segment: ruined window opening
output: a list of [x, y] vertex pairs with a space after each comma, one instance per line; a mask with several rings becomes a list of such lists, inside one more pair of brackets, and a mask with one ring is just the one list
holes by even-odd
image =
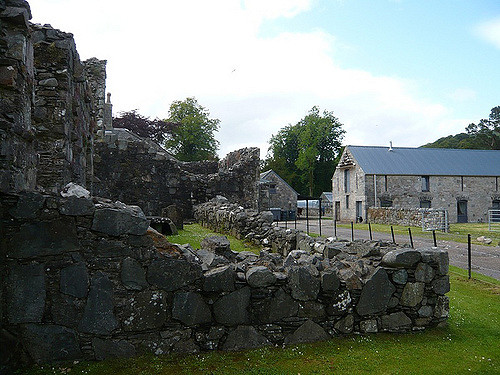
[[464, 188], [464, 178], [465, 177], [461, 176], [461, 189], [463, 192]]
[[429, 200], [421, 200], [420, 203], [420, 208], [431, 208], [431, 201]]
[[422, 187], [422, 191], [425, 192], [431, 191], [430, 190], [430, 180], [429, 176], [421, 176]]
[[384, 177], [384, 188], [387, 193], [388, 190], [388, 177], [386, 174]]
[[345, 205], [346, 209], [349, 209], [349, 195], [346, 195], [346, 203]]
[[274, 184], [270, 184], [269, 187], [269, 194], [276, 194], [277, 192], [276, 185]]
[[350, 171], [349, 169], [345, 169], [344, 172], [344, 191], [345, 193], [349, 192], [350, 184]]
[[380, 206], [383, 207], [392, 207], [393, 203], [393, 201], [391, 200], [386, 199], [382, 199], [380, 203]]
[[492, 209], [500, 209], [500, 200], [496, 200], [496, 199], [492, 201]]

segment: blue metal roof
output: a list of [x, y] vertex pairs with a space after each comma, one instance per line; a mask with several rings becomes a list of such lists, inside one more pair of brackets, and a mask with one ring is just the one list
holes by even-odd
[[493, 150], [452, 149], [434, 148], [413, 148], [393, 147], [390, 152], [388, 147], [366, 146], [346, 146], [353, 157], [366, 174], [397, 175], [431, 175], [454, 176], [500, 176], [500, 150]]

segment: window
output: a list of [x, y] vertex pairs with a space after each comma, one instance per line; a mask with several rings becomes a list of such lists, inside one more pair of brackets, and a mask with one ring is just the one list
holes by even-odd
[[493, 200], [492, 203], [492, 209], [500, 209], [500, 200]]
[[461, 189], [463, 192], [464, 188], [464, 178], [465, 177], [461, 176]]
[[427, 192], [430, 191], [430, 180], [429, 176], [422, 176], [421, 178], [422, 186], [422, 190], [423, 192]]
[[275, 194], [277, 193], [276, 184], [270, 184], [269, 187], [269, 194]]
[[499, 184], [498, 183], [498, 177], [495, 177], [495, 191], [498, 191]]
[[429, 200], [421, 200], [420, 203], [420, 208], [431, 208], [431, 201]]
[[393, 200], [383, 199], [382, 199], [380, 203], [380, 206], [383, 207], [392, 207], [393, 202], [391, 201]]
[[384, 188], [387, 193], [388, 190], [388, 177], [386, 174], [384, 177]]
[[349, 169], [345, 169], [344, 172], [344, 190], [346, 193], [349, 192], [350, 186], [350, 171]]
[[349, 209], [349, 195], [346, 195], [346, 203], [345, 205], [346, 209]]

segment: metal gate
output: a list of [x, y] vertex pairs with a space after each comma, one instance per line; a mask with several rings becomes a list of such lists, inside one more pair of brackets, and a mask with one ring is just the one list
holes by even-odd
[[488, 227], [489, 231], [499, 231], [500, 233], [500, 209], [492, 209], [488, 211]]
[[440, 230], [444, 232], [448, 232], [449, 228], [448, 211], [445, 209], [427, 209], [422, 212], [422, 230], [425, 231]]

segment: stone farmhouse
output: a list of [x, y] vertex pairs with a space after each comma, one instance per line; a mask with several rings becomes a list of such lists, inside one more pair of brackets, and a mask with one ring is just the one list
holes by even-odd
[[344, 152], [332, 178], [332, 188], [334, 199], [334, 211], [336, 220], [354, 221], [367, 218], [367, 210], [371, 207], [419, 208], [447, 209], [449, 222], [486, 222], [488, 209], [500, 207], [500, 151], [490, 150], [444, 149], [390, 147], [362, 146], [346, 146]]
[[290, 215], [294, 216], [297, 209], [297, 203], [298, 193], [284, 180], [273, 170], [269, 170], [260, 174], [260, 183], [259, 210], [267, 210], [273, 208], [279, 208], [283, 211], [291, 211]]

